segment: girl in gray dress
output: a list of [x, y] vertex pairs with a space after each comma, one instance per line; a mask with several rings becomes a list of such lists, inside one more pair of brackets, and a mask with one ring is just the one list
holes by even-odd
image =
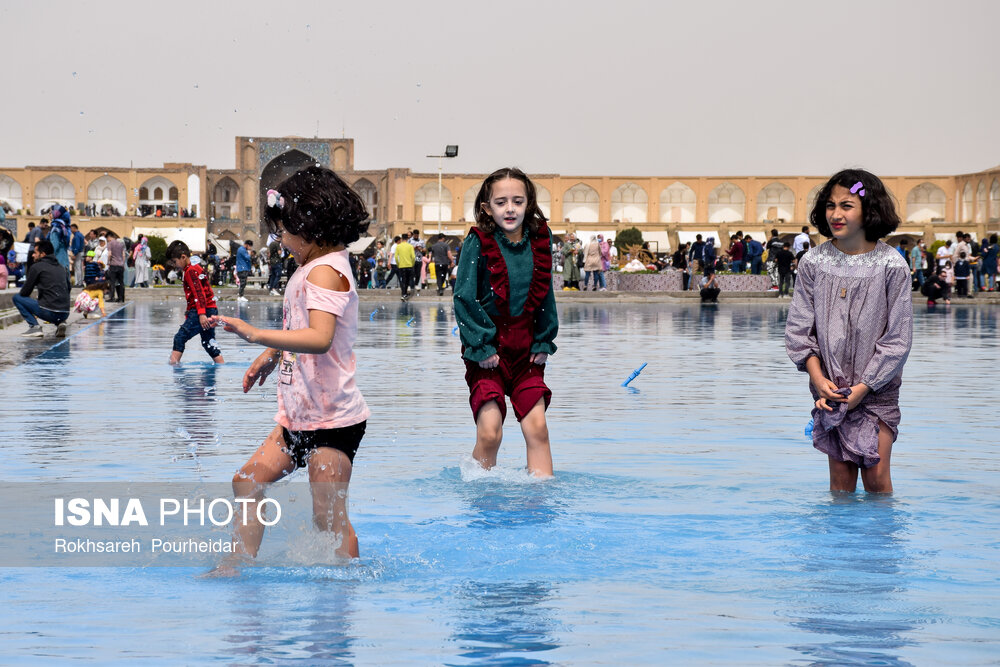
[[811, 223], [830, 240], [804, 254], [798, 266], [798, 275], [786, 325], [785, 341], [787, 353], [798, 369], [808, 373], [814, 406], [813, 445], [828, 455], [831, 491], [855, 491], [859, 469], [866, 492], [891, 492], [890, 457], [900, 418], [898, 400], [903, 366], [910, 350], [912, 338], [911, 274], [903, 257], [880, 239], [895, 230], [900, 222], [891, 196], [878, 178], [865, 170], [851, 169], [835, 174], [820, 192], [810, 216]]

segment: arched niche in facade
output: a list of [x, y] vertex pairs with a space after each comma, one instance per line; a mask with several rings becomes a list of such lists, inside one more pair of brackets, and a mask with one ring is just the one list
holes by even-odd
[[538, 184], [534, 184], [536, 192], [536, 202], [540, 210], [548, 221], [551, 217], [551, 193], [546, 187]]
[[744, 220], [745, 202], [745, 195], [741, 188], [729, 182], [724, 182], [711, 191], [708, 198], [708, 214], [710, 223], [720, 223], [740, 221]]
[[596, 190], [587, 184], [579, 183], [565, 191], [563, 198], [563, 217], [571, 222], [580, 223], [597, 222], [599, 218], [599, 209], [600, 199]]
[[667, 223], [679, 223], [694, 222], [696, 218], [697, 197], [693, 189], [678, 181], [662, 190], [659, 197], [660, 209], [660, 221]]
[[775, 222], [780, 219], [789, 222], [794, 221], [795, 197], [793, 190], [782, 182], [773, 182], [761, 189], [757, 196], [756, 207], [756, 222]]
[[611, 219], [626, 223], [647, 223], [648, 211], [648, 195], [642, 187], [632, 182], [628, 182], [613, 190], [611, 197]]
[[371, 222], [377, 220], [378, 208], [378, 192], [376, 186], [366, 178], [360, 178], [352, 186], [355, 191], [363, 201], [369, 214]]
[[332, 169], [338, 173], [347, 170], [348, 162], [348, 151], [342, 146], [338, 146], [333, 149], [332, 156]]
[[163, 215], [175, 215], [177, 210], [177, 187], [172, 181], [160, 175], [156, 175], [142, 183], [139, 189], [138, 206], [139, 206], [138, 215], [155, 215], [157, 211], [161, 211]]
[[416, 220], [426, 222], [451, 221], [451, 194], [447, 187], [441, 185], [440, 201], [438, 197], [438, 185], [436, 182], [423, 185], [414, 193], [414, 203], [416, 207]]
[[980, 180], [978, 184], [976, 196], [977, 203], [975, 217], [975, 221], [978, 223], [982, 223], [986, 222], [987, 202], [987, 188], [984, 180]]
[[23, 198], [23, 191], [20, 184], [12, 178], [4, 174], [0, 174], [0, 201], [4, 202], [13, 212], [24, 209]]
[[946, 193], [939, 187], [929, 182], [924, 182], [911, 189], [906, 197], [905, 221], [915, 223], [929, 223], [936, 219], [944, 220], [946, 211]]
[[809, 223], [810, 221], [810, 216], [815, 205], [817, 197], [822, 189], [824, 184], [820, 184], [812, 188], [808, 194], [806, 208], [804, 216], [804, 222]]
[[473, 224], [475, 221], [475, 201], [479, 190], [482, 184], [477, 184], [468, 188], [463, 195], [463, 216], [468, 223]]
[[210, 214], [212, 218], [240, 219], [241, 189], [238, 183], [231, 177], [225, 176], [217, 182], [213, 188]]
[[127, 215], [127, 190], [124, 184], [118, 179], [105, 173], [90, 183], [87, 190], [87, 205], [95, 208], [95, 215], [109, 214], [114, 215]]
[[1000, 179], [994, 179], [991, 186], [990, 190], [989, 221], [992, 222], [1000, 221]]
[[966, 183], [962, 195], [961, 222], [965, 223], [972, 222], [973, 196], [973, 191], [971, 183]]
[[57, 174], [50, 174], [36, 183], [34, 190], [35, 197], [34, 212], [39, 215], [43, 209], [47, 209], [57, 203], [65, 207], [75, 206], [75, 188], [69, 180]]

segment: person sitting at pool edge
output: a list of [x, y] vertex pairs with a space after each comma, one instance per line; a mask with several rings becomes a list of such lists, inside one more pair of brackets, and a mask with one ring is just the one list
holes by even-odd
[[[33, 262], [28, 271], [26, 280], [19, 293], [13, 296], [13, 303], [30, 328], [21, 335], [29, 337], [43, 337], [43, 330], [36, 318], [57, 325], [56, 337], [65, 337], [70, 308], [70, 273], [54, 258], [52, 242], [45, 240], [38, 240], [32, 252]], [[31, 293], [37, 286], [38, 292], [38, 299], [31, 298]]]

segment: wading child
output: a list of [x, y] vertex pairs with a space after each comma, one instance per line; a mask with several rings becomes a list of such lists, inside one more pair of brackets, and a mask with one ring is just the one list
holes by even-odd
[[545, 412], [552, 395], [544, 380], [544, 366], [548, 356], [556, 351], [554, 340], [559, 326], [551, 282], [552, 260], [551, 238], [546, 220], [536, 202], [535, 188], [526, 175], [515, 167], [497, 170], [485, 179], [475, 201], [476, 224], [464, 241], [457, 268], [454, 303], [462, 343], [472, 411], [478, 429], [473, 456], [487, 470], [495, 465], [506, 414], [505, 395], [509, 395], [527, 445], [527, 471], [540, 478], [552, 476], [552, 461]]
[[832, 239], [804, 255], [798, 267], [798, 277], [786, 324], [785, 342], [787, 353], [799, 370], [808, 372], [814, 405], [813, 445], [829, 457], [830, 487], [833, 491], [855, 491], [859, 469], [866, 492], [891, 492], [890, 457], [900, 420], [899, 395], [903, 366], [911, 349], [912, 331], [911, 273], [900, 252], [879, 240], [897, 228], [900, 222], [891, 197], [878, 177], [861, 169], [841, 171], [831, 178], [819, 193], [809, 219], [822, 235]]
[[[284, 295], [283, 329], [259, 329], [235, 317], [219, 317], [220, 324], [246, 341], [268, 347], [251, 365], [243, 377], [243, 392], [264, 381], [277, 368], [278, 380], [276, 426], [232, 479], [235, 496], [262, 501], [266, 487], [300, 467], [308, 467], [316, 528], [337, 534], [341, 541], [336, 553], [340, 557], [359, 557], [358, 539], [348, 517], [346, 491], [351, 477], [353, 460], [363, 437], [370, 412], [354, 380], [356, 362], [352, 347], [358, 332], [358, 297], [346, 247], [368, 228], [368, 214], [363, 200], [329, 168], [310, 167], [291, 176], [275, 190], [268, 190], [265, 217], [276, 237], [301, 266], [289, 278]], [[243, 557], [256, 557], [264, 530], [251, 503], [247, 511], [247, 526], [238, 520], [234, 541], [235, 551]]]
[[200, 333], [202, 346], [215, 363], [222, 364], [224, 360], [215, 338], [213, 317], [217, 316], [218, 312], [210, 280], [203, 267], [201, 257], [193, 255], [186, 244], [179, 240], [171, 243], [167, 249], [168, 262], [173, 268], [182, 273], [182, 282], [187, 304], [185, 320], [175, 335], [169, 363], [174, 365], [180, 362], [187, 341]]

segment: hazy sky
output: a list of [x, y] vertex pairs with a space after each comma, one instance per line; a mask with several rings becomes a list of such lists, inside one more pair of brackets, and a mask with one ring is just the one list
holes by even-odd
[[861, 2], [760, 1], [716, 2], [555, 1], [358, 2], [147, 2], [0, 0], [2, 33], [0, 165], [160, 166], [165, 162], [191, 162], [215, 168], [234, 167], [234, 136], [314, 136], [354, 137], [357, 169], [404, 167], [435, 172], [437, 161], [423, 157], [459, 143], [461, 156], [445, 164], [446, 172], [486, 172], [511, 163], [531, 172], [576, 175], [825, 175], [847, 165], [860, 165], [883, 175], [959, 174], [1000, 164], [1000, 2], [989, 0], [896, 0]]

